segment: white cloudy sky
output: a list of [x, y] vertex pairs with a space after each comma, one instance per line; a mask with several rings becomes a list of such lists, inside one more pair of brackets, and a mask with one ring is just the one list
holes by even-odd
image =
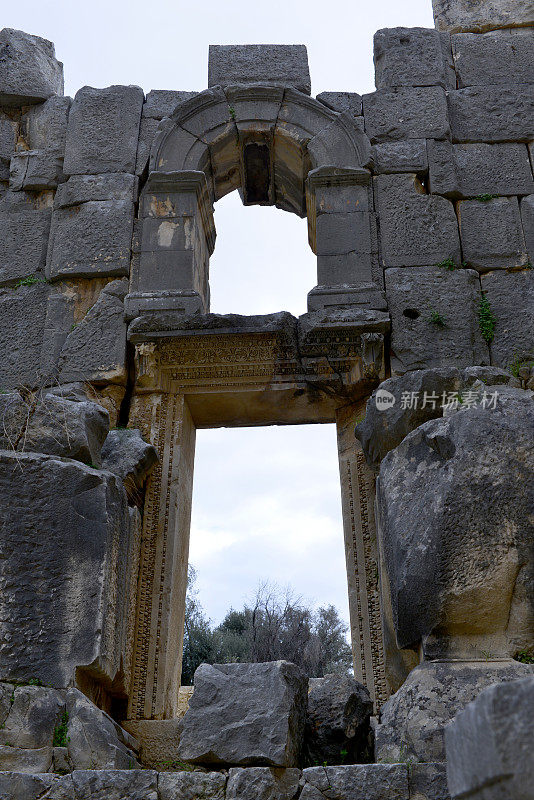
[[[431, 0], [383, 0], [373, 3], [361, 0], [271, 0], [265, 3], [248, 0], [158, 0], [92, 0], [83, 4], [74, 0], [26, 0], [18, 3], [1, 0], [1, 25], [21, 29], [55, 41], [57, 57], [65, 63], [65, 93], [72, 95], [83, 85], [139, 84], [143, 89], [203, 90], [207, 85], [208, 44], [257, 43], [305, 43], [308, 49], [313, 93], [336, 90], [373, 92], [372, 36], [379, 27], [432, 26]], [[335, 431], [333, 425], [198, 431], [191, 545], [191, 560], [198, 570], [201, 601], [211, 619], [219, 622], [228, 606], [238, 607], [252, 595], [261, 578], [292, 585], [302, 596], [317, 604], [334, 603], [348, 619]], [[211, 264], [212, 310], [217, 312], [258, 313], [286, 310], [298, 315], [306, 311], [306, 294], [315, 283], [315, 262], [307, 243], [306, 221], [272, 208], [243, 208], [235, 192], [216, 204], [217, 246]]]

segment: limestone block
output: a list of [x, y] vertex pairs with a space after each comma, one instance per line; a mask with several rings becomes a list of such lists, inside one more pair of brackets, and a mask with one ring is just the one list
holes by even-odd
[[14, 152], [17, 133], [17, 122], [4, 113], [0, 111], [0, 180], [9, 180], [9, 163]]
[[72, 782], [75, 800], [158, 800], [157, 781], [157, 772], [149, 770], [129, 769], [123, 770], [111, 769], [109, 770], [77, 770], [72, 773]]
[[127, 174], [113, 175], [74, 176], [61, 186], [56, 196], [51, 226], [46, 269], [47, 277], [51, 279], [78, 277], [115, 277], [129, 274], [135, 200], [137, 195], [137, 179]]
[[520, 680], [491, 686], [483, 690], [445, 729], [445, 740], [447, 756], [447, 776], [452, 797], [472, 798], [476, 800], [496, 800], [505, 796], [519, 800], [530, 800], [534, 795], [534, 759], [532, 751], [532, 743], [534, 736], [534, 676]]
[[375, 174], [386, 173], [425, 173], [428, 169], [427, 144], [425, 139], [410, 139], [402, 141], [387, 142], [373, 146], [373, 157], [375, 168]]
[[28, 286], [23, 286], [15, 290], [11, 289], [0, 290], [0, 350], [3, 354], [0, 364], [0, 388], [7, 389], [23, 386], [37, 387], [42, 379], [41, 356], [50, 287], [43, 282]]
[[0, 796], [5, 800], [41, 800], [41, 798], [46, 797], [46, 789], [50, 787], [56, 781], [56, 776], [49, 774], [44, 774], [34, 775], [17, 772], [0, 772]]
[[478, 33], [494, 29], [520, 27], [534, 23], [534, 8], [531, 0], [481, 0], [475, 4], [468, 0], [432, 0], [435, 24], [438, 30], [448, 30], [454, 33], [461, 31], [472, 31]]
[[9, 186], [12, 191], [28, 190], [37, 191], [54, 188], [64, 179], [62, 170], [63, 160], [55, 151], [23, 151], [13, 155], [10, 162]]
[[517, 198], [508, 198], [498, 197], [488, 201], [474, 200], [463, 201], [458, 204], [458, 214], [463, 255], [469, 266], [481, 272], [490, 270], [526, 267], [528, 260]]
[[452, 139], [456, 142], [472, 142], [527, 141], [532, 138], [534, 111], [534, 84], [521, 84], [509, 85], [503, 84], [487, 86], [474, 86], [450, 92], [448, 99]]
[[142, 117], [140, 125], [138, 145], [137, 147], [135, 173], [136, 175], [141, 176], [147, 170], [150, 157], [151, 148], [160, 125], [160, 120], [150, 117]]
[[446, 765], [442, 762], [415, 763], [411, 762], [409, 768], [410, 800], [451, 800], [447, 785]]
[[309, 72], [307, 51], [305, 45], [280, 45], [257, 44], [253, 45], [210, 45], [209, 50], [208, 75], [208, 86], [261, 83], [289, 85], [306, 94], [311, 94], [311, 81]]
[[339, 113], [346, 112], [354, 117], [362, 115], [362, 96], [354, 92], [323, 92], [318, 94], [316, 99], [321, 102], [329, 108]]
[[134, 494], [141, 489], [148, 475], [158, 459], [158, 454], [153, 445], [144, 441], [140, 429], [116, 429], [109, 432], [102, 448], [102, 460], [103, 468], [115, 474], [122, 480], [129, 495]]
[[[427, 421], [443, 416], [444, 410], [443, 398], [454, 392], [461, 394], [472, 387], [477, 381], [493, 386], [502, 385], [510, 385], [520, 389], [520, 383], [509, 371], [495, 367], [484, 367], [476, 366], [460, 370], [454, 367], [411, 371], [401, 376], [392, 377], [382, 382], [367, 401], [365, 419], [356, 426], [355, 434], [361, 443], [368, 463], [377, 467], [386, 454], [400, 444], [407, 434]], [[381, 406], [380, 397], [384, 391], [393, 396], [394, 402], [386, 407]]]
[[68, 748], [61, 746], [53, 746], [53, 756], [52, 771], [60, 775], [63, 775], [71, 772], [72, 766], [68, 758]]
[[[136, 740], [140, 746], [140, 760], [145, 767], [164, 771], [171, 763], [180, 761], [178, 750], [180, 735], [179, 728], [180, 718], [162, 720], [127, 720], [122, 723], [124, 727]], [[174, 785], [170, 781], [169, 786]]]
[[74, 769], [132, 769], [138, 766], [135, 750], [135, 743], [131, 736], [104, 712], [99, 709], [77, 689], [68, 689], [66, 697], [66, 710], [68, 715], [67, 742], [69, 760]]
[[449, 722], [487, 687], [499, 682], [513, 681], [532, 674], [532, 667], [512, 661], [473, 661], [468, 662], [423, 662], [411, 671], [406, 681], [381, 709], [380, 722], [375, 731], [375, 751], [377, 760], [386, 762], [409, 759], [418, 762], [445, 762], [444, 728]]
[[377, 89], [381, 89], [400, 86], [418, 87], [423, 86], [441, 86], [447, 89], [456, 89], [456, 78], [453, 66], [450, 35], [432, 29], [399, 27], [381, 29], [374, 34], [374, 48], [375, 82]]
[[[401, 268], [385, 270], [386, 294], [392, 321], [391, 347], [395, 372], [401, 374], [409, 370], [449, 366], [464, 367], [474, 364], [489, 364], [488, 350], [479, 330], [478, 309], [481, 295], [478, 277], [476, 271], [463, 269], [451, 271], [435, 267]], [[433, 313], [440, 315], [435, 323]]]
[[464, 392], [461, 403], [454, 404], [443, 419], [430, 420], [412, 432], [382, 460], [377, 486], [377, 506], [381, 559], [389, 577], [394, 624], [399, 647], [416, 648], [422, 640], [424, 651], [432, 658], [505, 658], [531, 646], [533, 639], [534, 610], [526, 598], [534, 570], [528, 519], [534, 500], [534, 455], [531, 442], [534, 435], [534, 393], [505, 385], [486, 389], [482, 383], [476, 396]]
[[368, 167], [371, 162], [371, 149], [369, 140], [364, 130], [363, 118], [359, 117], [352, 117], [346, 112], [342, 112], [337, 120], [328, 125], [308, 142], [307, 149], [312, 161], [312, 169], [325, 165], [336, 167], [353, 168]]
[[265, 767], [250, 767], [245, 769], [237, 768], [230, 769], [226, 794], [227, 800], [248, 800], [252, 798], [256, 800], [292, 800], [298, 796], [300, 773], [298, 769], [286, 769], [282, 770]]
[[63, 66], [55, 57], [55, 52], [53, 43], [45, 39], [15, 29], [5, 28], [0, 31], [0, 105], [9, 106], [25, 106], [45, 100], [53, 95], [63, 95]]
[[457, 34], [452, 37], [453, 56], [458, 77], [458, 88], [480, 85], [496, 84], [533, 83], [532, 64], [534, 57], [534, 38], [532, 29], [514, 29], [489, 32], [483, 35], [468, 33]]
[[381, 257], [384, 267], [403, 267], [436, 264], [451, 257], [456, 264], [461, 262], [457, 220], [452, 203], [444, 198], [427, 195], [414, 174], [405, 175], [380, 175], [374, 180], [377, 191], [377, 202], [380, 218]]
[[76, 381], [102, 381], [114, 383], [126, 383], [126, 324], [124, 320], [124, 299], [128, 290], [128, 282], [123, 281], [113, 281], [105, 286], [94, 305], [90, 309], [82, 320], [67, 337], [60, 356], [58, 368], [61, 381], [66, 383]]
[[397, 140], [429, 138], [441, 139], [449, 135], [449, 124], [444, 88], [437, 87], [402, 87], [394, 89], [379, 89], [375, 93], [363, 95], [363, 107], [365, 122], [365, 129], [372, 143]]
[[196, 92], [169, 90], [152, 90], [146, 96], [145, 102], [143, 106], [142, 117], [160, 120], [166, 117], [170, 117], [178, 105], [195, 96]]
[[16, 771], [24, 774], [35, 774], [48, 772], [52, 764], [52, 747], [50, 746], [32, 749], [25, 749], [19, 748], [9, 745], [0, 745], [0, 771]]
[[534, 270], [529, 270], [518, 273], [494, 272], [481, 276], [482, 288], [496, 318], [494, 337], [491, 343], [491, 357], [492, 363], [504, 369], [509, 369], [514, 362], [534, 359]]
[[349, 675], [330, 675], [323, 678], [310, 680], [310, 690], [308, 696], [308, 713], [305, 740], [306, 761], [311, 765], [319, 763], [352, 763], [364, 761], [367, 754], [370, 716], [373, 712], [373, 704], [366, 688]]
[[408, 778], [408, 772], [405, 764], [360, 764], [358, 765], [314, 767], [303, 770], [304, 787], [300, 796], [304, 800], [319, 800], [325, 796], [329, 800], [359, 800], [364, 797], [368, 800], [395, 800], [409, 797]]
[[125, 492], [116, 477], [73, 461], [50, 456], [2, 451], [0, 466], [0, 498], [2, 525], [1, 548], [1, 606], [0, 677], [22, 681], [37, 678], [49, 685], [63, 688], [73, 681], [76, 668], [80, 667], [112, 682], [120, 671], [125, 650], [128, 561], [131, 547], [129, 517]]
[[14, 748], [35, 749], [51, 746], [55, 727], [59, 721], [64, 705], [63, 698], [58, 691], [44, 687], [32, 686], [13, 686], [4, 684], [5, 688], [10, 688], [12, 693], [9, 712], [0, 729], [0, 744]]
[[37, 208], [26, 194], [7, 192], [0, 201], [0, 238], [2, 245], [0, 252], [0, 286], [13, 285], [22, 279], [40, 273], [44, 268], [51, 216], [51, 210], [47, 207]]
[[[180, 772], [170, 773], [161, 772], [158, 777], [159, 800], [174, 800], [178, 798], [182, 800], [196, 800], [200, 797], [206, 800], [225, 800], [226, 776], [217, 772], [191, 772], [184, 771]], [[245, 772], [245, 770], [231, 770], [231, 772]], [[259, 770], [258, 768], [251, 770], [246, 770], [247, 773]]]
[[529, 261], [530, 265], [534, 264], [534, 194], [533, 194], [526, 197], [522, 198], [520, 208], [523, 232], [525, 239]]
[[453, 198], [465, 198], [488, 194], [505, 196], [530, 194], [534, 189], [534, 183], [526, 146], [520, 143], [503, 143], [491, 144], [487, 143], [453, 144], [449, 142], [429, 140], [427, 144], [429, 164], [429, 185], [431, 193], [444, 195]]
[[110, 172], [127, 173], [134, 173], [140, 122], [144, 97], [142, 89], [135, 86], [113, 86], [103, 89], [97, 89], [86, 86], [77, 92], [70, 111], [66, 143], [64, 169], [67, 175], [86, 174], [93, 175]]
[[188, 710], [182, 720], [179, 750], [182, 759], [195, 763], [247, 765], [263, 765], [289, 767], [297, 765], [302, 745], [306, 713], [307, 679], [296, 666], [284, 661], [259, 664], [247, 664], [201, 665], [195, 673], [194, 690]]

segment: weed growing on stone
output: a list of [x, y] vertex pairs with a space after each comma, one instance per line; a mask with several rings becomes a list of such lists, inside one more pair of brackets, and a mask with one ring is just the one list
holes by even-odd
[[37, 284], [46, 283], [44, 279], [36, 277], [37, 276], [33, 275], [19, 280], [13, 287], [15, 290], [21, 287], [30, 286]]
[[478, 195], [474, 198], [480, 202], [488, 202], [493, 199], [499, 196], [497, 195], [490, 194], [486, 193], [485, 193]]
[[445, 259], [436, 265], [436, 266], [444, 268], [450, 270], [454, 270], [458, 268], [455, 263], [453, 257], [448, 257], [450, 258]]
[[66, 747], [68, 742], [67, 732], [68, 726], [68, 722], [69, 716], [66, 710], [62, 714], [59, 723], [55, 727], [53, 737], [53, 747]]
[[509, 364], [507, 368], [512, 374], [516, 378], [520, 378], [520, 371], [523, 367], [530, 369], [534, 367], [534, 358], [526, 357], [527, 358], [515, 353], [513, 361]]
[[234, 121], [236, 120], [236, 116], [235, 109], [233, 106], [229, 106], [229, 112], [231, 117]]
[[515, 660], [521, 663], [530, 664], [534, 664], [534, 656], [527, 651], [523, 650], [518, 652], [514, 657]]
[[438, 327], [442, 328], [446, 327], [446, 319], [444, 315], [435, 310], [431, 310], [429, 319], [429, 323], [436, 325]]
[[486, 297], [483, 295], [479, 303], [478, 314], [479, 328], [483, 338], [488, 344], [493, 340], [496, 322], [496, 318]]
[[160, 771], [186, 771], [190, 772], [195, 771], [195, 767], [192, 765], [187, 763], [180, 760], [166, 760], [157, 763], [156, 768]]

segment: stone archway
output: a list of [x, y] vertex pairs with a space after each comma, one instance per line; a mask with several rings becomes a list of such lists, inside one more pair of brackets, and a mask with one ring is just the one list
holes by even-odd
[[[386, 697], [373, 506], [374, 476], [354, 446], [353, 424], [373, 386], [385, 377], [384, 336], [389, 324], [379, 280], [371, 182], [369, 141], [346, 114], [335, 114], [319, 102], [288, 87], [257, 85], [209, 89], [179, 106], [162, 124], [151, 151], [150, 172], [140, 200], [140, 248], [125, 309], [130, 320], [129, 339], [136, 351], [136, 380], [130, 419], [158, 449], [161, 461], [149, 480], [145, 504], [134, 652], [133, 680], [128, 715], [131, 720], [171, 718], [176, 712], [181, 664], [195, 434], [196, 427], [337, 422], [348, 582], [356, 676], [366, 684], [378, 706]], [[308, 295], [308, 313], [297, 319], [286, 313], [253, 317], [209, 315], [209, 258], [215, 246], [214, 201], [237, 188], [245, 204], [269, 204], [308, 217], [309, 242], [318, 258], [318, 282]]]

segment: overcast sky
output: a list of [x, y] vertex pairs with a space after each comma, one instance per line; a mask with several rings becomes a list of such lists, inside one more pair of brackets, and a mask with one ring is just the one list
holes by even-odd
[[[313, 95], [323, 91], [374, 91], [372, 40], [375, 30], [385, 27], [433, 27], [431, 0], [383, 0], [373, 3], [361, 0], [274, 0], [264, 3], [247, 0], [202, 0], [183, 2], [136, 0], [92, 0], [82, 3], [71, 0], [27, 0], [17, 3], [1, 0], [1, 24], [51, 39], [65, 67], [65, 93], [72, 95], [83, 85], [139, 84], [143, 89], [203, 90], [207, 85], [208, 44], [305, 43], [308, 49]], [[334, 603], [346, 620], [348, 613], [335, 430], [333, 425], [198, 431], [190, 558], [198, 572], [199, 597], [209, 617], [218, 623], [229, 606], [239, 607], [253, 594], [260, 579], [291, 586], [313, 604]], [[213, 311], [249, 314], [287, 310], [297, 315], [306, 312], [306, 294], [315, 284], [315, 259], [307, 244], [306, 222], [291, 214], [265, 207], [243, 208], [236, 191], [216, 204], [217, 246], [210, 265]]]

